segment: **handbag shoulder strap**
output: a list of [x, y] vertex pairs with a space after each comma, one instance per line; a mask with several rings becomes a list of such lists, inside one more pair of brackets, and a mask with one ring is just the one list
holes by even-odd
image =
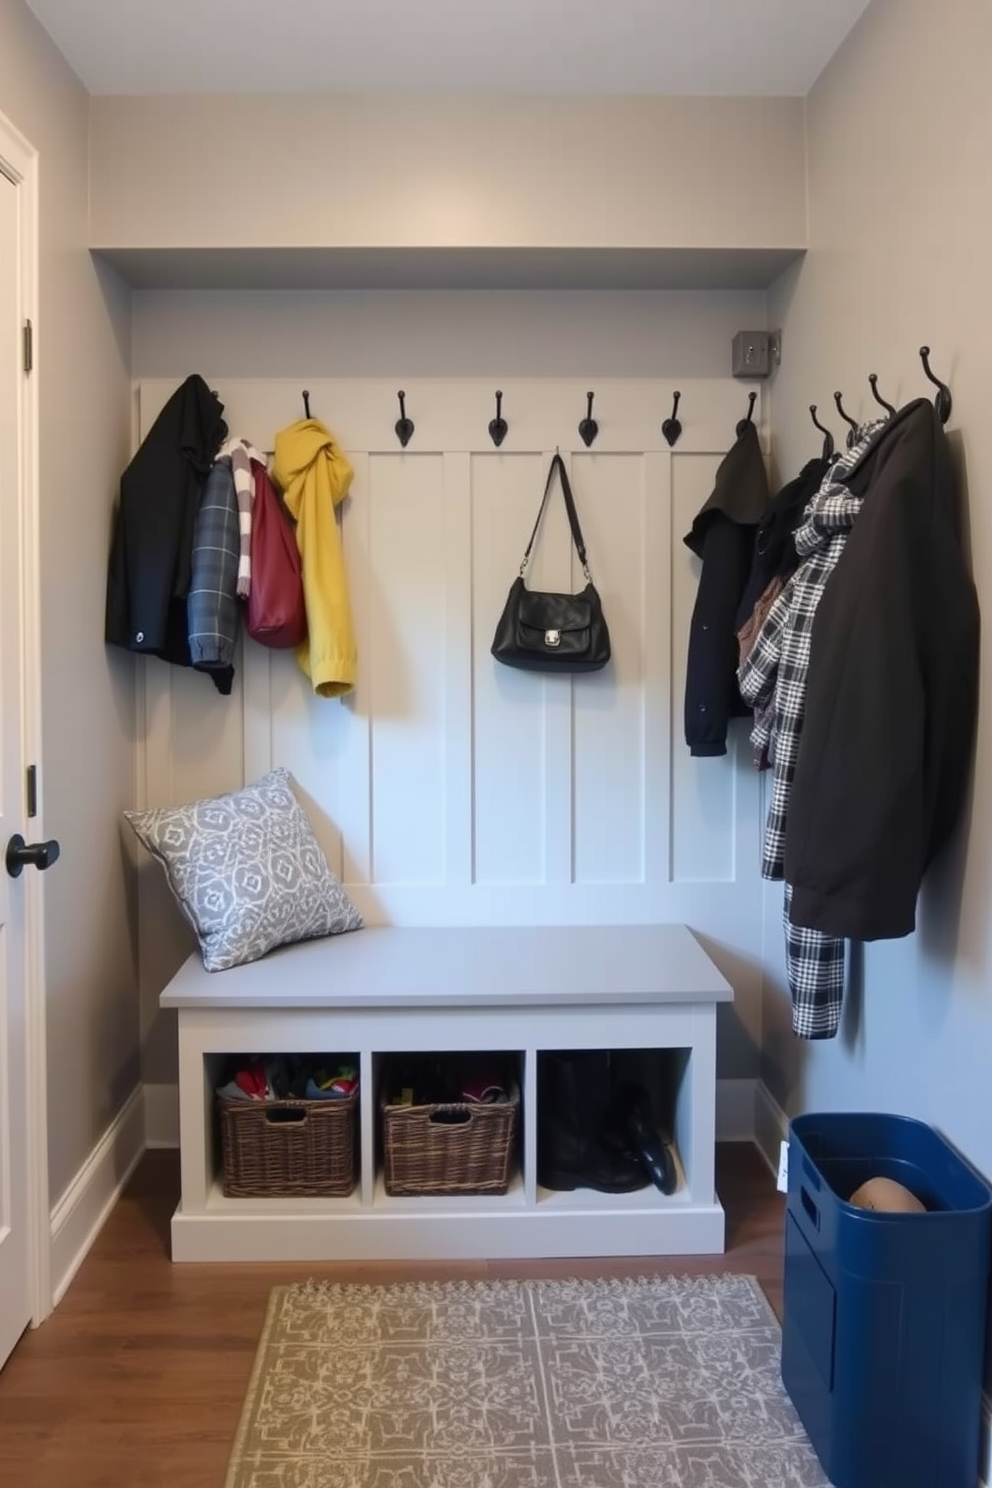
[[560, 454], [556, 452], [552, 459], [547, 478], [544, 492], [535, 523], [526, 548], [519, 572], [522, 577], [528, 564], [549, 496], [553, 485], [555, 473], [559, 475], [571, 534], [586, 580], [591, 582], [586, 550], [567, 471]]

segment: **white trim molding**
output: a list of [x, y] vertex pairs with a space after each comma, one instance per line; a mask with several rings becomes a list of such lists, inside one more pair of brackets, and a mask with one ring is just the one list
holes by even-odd
[[[52, 1305], [48, 1215], [49, 1202], [46, 1037], [46, 988], [44, 954], [44, 884], [39, 875], [31, 875], [25, 890], [26, 938], [25, 942], [27, 1073], [26, 1139], [28, 1144], [30, 1293], [32, 1326], [38, 1326], [50, 1313]], [[36, 373], [26, 370], [19, 380], [19, 417], [22, 633], [22, 748], [25, 761], [41, 758], [41, 612], [39, 514], [39, 415]], [[37, 150], [5, 116], [0, 113], [0, 169], [18, 188], [19, 248], [19, 312], [22, 323], [30, 321], [36, 346], [39, 324], [39, 163]], [[38, 835], [44, 832], [44, 803], [39, 801]]]
[[53, 1280], [53, 1307], [60, 1302], [122, 1192], [145, 1150], [145, 1117], [144, 1094], [140, 1086], [130, 1097], [52, 1211], [50, 1219], [51, 1251], [51, 1272]]
[[765, 1158], [773, 1174], [778, 1173], [781, 1142], [789, 1139], [789, 1119], [770, 1092], [764, 1081], [759, 1080], [756, 1085], [752, 1138]]

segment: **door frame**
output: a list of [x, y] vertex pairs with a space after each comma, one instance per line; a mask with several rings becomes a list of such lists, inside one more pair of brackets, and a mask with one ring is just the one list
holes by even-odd
[[[27, 1092], [29, 1300], [32, 1326], [38, 1326], [52, 1312], [50, 1195], [49, 1191], [44, 940], [44, 884], [41, 874], [25, 875], [25, 966], [26, 982]], [[33, 370], [19, 380], [20, 492], [22, 639], [21, 695], [22, 757], [25, 763], [41, 759], [41, 634], [39, 428], [37, 372]], [[0, 112], [0, 170], [19, 191], [20, 257], [20, 319], [31, 320], [36, 361], [39, 330], [39, 153], [13, 124]], [[42, 780], [37, 827], [42, 828], [44, 803]]]

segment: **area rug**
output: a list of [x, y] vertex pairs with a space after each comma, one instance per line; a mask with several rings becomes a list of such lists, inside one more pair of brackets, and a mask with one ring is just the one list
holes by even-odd
[[226, 1488], [829, 1488], [780, 1379], [779, 1326], [755, 1279], [727, 1278], [416, 1283], [381, 1287], [310, 1282], [273, 1290], [226, 1481]]

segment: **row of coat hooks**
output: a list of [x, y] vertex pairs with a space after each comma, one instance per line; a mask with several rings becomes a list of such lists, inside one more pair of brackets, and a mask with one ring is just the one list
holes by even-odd
[[[934, 375], [930, 365], [930, 347], [922, 346], [919, 352], [927, 378], [938, 388], [935, 406], [942, 425], [947, 423], [952, 409], [952, 399], [949, 387]], [[395, 432], [402, 448], [407, 447], [415, 431], [415, 424], [406, 411], [406, 392], [402, 389], [397, 393], [400, 415], [395, 425]], [[683, 426], [677, 415], [682, 395], [678, 390], [674, 392], [672, 413], [662, 424], [661, 431], [669, 446], [673, 448], [682, 435]], [[495, 417], [489, 422], [488, 431], [495, 447], [500, 448], [510, 428], [502, 412], [503, 391], [495, 392], [496, 408]], [[587, 412], [578, 425], [578, 432], [587, 448], [591, 447], [599, 433], [599, 426], [593, 415], [594, 392], [587, 392]], [[817, 418], [817, 404], [810, 404], [810, 412], [814, 426], [824, 435], [823, 458], [831, 458], [835, 449], [833, 433]], [[837, 411], [850, 428], [846, 440], [848, 448], [853, 447], [859, 423], [844, 410], [841, 390], [833, 394]], [[868, 379], [872, 395], [876, 401], [890, 416], [896, 412], [895, 406], [883, 398], [878, 390], [878, 377], [873, 371]], [[736, 424], [736, 433], [739, 438], [751, 422], [758, 392], [752, 390], [748, 395], [747, 414]], [[311, 418], [309, 390], [303, 390], [302, 396], [306, 420]]]
[[[488, 431], [494, 445], [500, 448], [510, 428], [502, 412], [503, 391], [497, 390], [495, 394], [496, 406], [495, 417], [489, 422]], [[397, 394], [401, 416], [395, 424], [395, 432], [402, 447], [407, 448], [416, 426], [406, 413], [406, 393], [401, 389]], [[593, 415], [594, 392], [587, 392], [587, 413], [578, 426], [578, 432], [587, 448], [591, 447], [599, 432], [599, 426]], [[683, 427], [677, 416], [681, 396], [681, 391], [675, 391], [672, 415], [662, 424], [662, 432], [670, 447], [674, 447], [683, 431]], [[739, 436], [752, 420], [757, 393], [753, 390], [748, 396], [748, 408], [746, 416], [738, 422], [736, 431]], [[308, 395], [304, 393], [305, 406], [307, 400]]]
[[[934, 374], [930, 365], [930, 346], [920, 346], [919, 353], [925, 374], [929, 381], [939, 389], [934, 401], [937, 413], [942, 425], [946, 425], [952, 410], [952, 397], [949, 387]], [[844, 410], [841, 391], [835, 391], [834, 396], [835, 405], [840, 416], [849, 427], [846, 439], [847, 448], [852, 448], [856, 441], [859, 423]], [[812, 403], [809, 407], [813, 424], [824, 436], [823, 459], [831, 459], [835, 451], [834, 437], [830, 430], [820, 422], [817, 416], [817, 405]], [[869, 374], [868, 380], [873, 398], [890, 416], [897, 412], [895, 406], [882, 397], [878, 390], [878, 376], [874, 372]]]

